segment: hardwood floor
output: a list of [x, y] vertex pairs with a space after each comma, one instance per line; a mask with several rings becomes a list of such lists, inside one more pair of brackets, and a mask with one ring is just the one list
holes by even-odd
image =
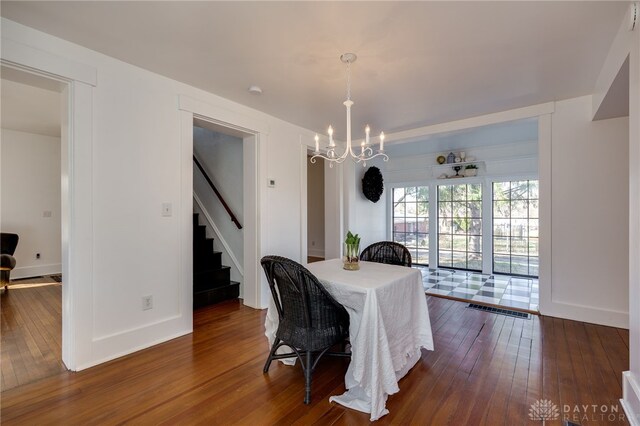
[[[369, 424], [368, 415], [328, 402], [328, 396], [344, 392], [344, 377], [348, 360], [327, 358], [320, 362], [313, 379], [312, 404], [303, 405], [304, 381], [300, 367], [286, 367], [274, 361], [268, 374], [261, 373], [268, 351], [263, 325], [265, 312], [251, 309], [233, 301], [197, 310], [194, 316], [194, 333], [96, 367], [76, 373], [67, 372], [2, 392], [2, 424], [225, 424], [267, 425], [274, 424]], [[466, 304], [444, 299], [427, 297], [435, 340], [436, 351], [424, 351], [421, 360], [400, 383], [400, 392], [389, 397], [387, 407], [391, 412], [376, 424], [458, 425], [541, 424], [528, 419], [530, 406], [538, 399], [550, 399], [557, 407], [593, 404], [611, 406], [618, 411], [614, 423], [589, 410], [569, 413], [577, 424], [625, 424], [618, 401], [621, 395], [621, 373], [628, 368], [628, 331], [542, 316], [524, 320], [468, 309]], [[545, 424], [560, 424], [559, 419]]]
[[7, 292], [1, 294], [1, 385], [3, 391], [59, 373], [66, 370], [61, 358], [61, 285], [45, 276], [37, 278], [14, 281]]

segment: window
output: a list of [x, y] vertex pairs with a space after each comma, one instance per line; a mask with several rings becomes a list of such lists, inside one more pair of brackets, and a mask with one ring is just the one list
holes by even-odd
[[523, 181], [494, 182], [493, 188], [493, 272], [537, 277], [539, 268], [538, 209], [539, 201], [537, 180], [521, 180]]
[[438, 266], [481, 271], [482, 267], [482, 188], [481, 184], [460, 184], [456, 185], [438, 185]]
[[428, 265], [429, 259], [429, 187], [419, 187], [393, 188], [393, 240], [406, 246], [411, 253], [413, 263], [417, 264]]

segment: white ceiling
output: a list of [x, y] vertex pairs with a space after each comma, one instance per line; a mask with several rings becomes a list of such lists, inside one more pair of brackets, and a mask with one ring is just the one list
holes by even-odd
[[[345, 71], [338, 57], [345, 52], [355, 52], [359, 58], [353, 66], [354, 138], [362, 137], [360, 129], [369, 122], [375, 135], [382, 128], [387, 133], [591, 93], [607, 52], [630, 3], [625, 2], [271, 2], [1, 2], [4, 17], [214, 93], [319, 132], [333, 123], [338, 139], [344, 139]], [[256, 83], [265, 91], [261, 96], [251, 95], [246, 89]]]
[[[0, 124], [2, 128], [24, 132], [56, 137], [60, 137], [61, 125], [61, 97], [57, 91], [35, 86], [31, 84], [25, 84], [25, 79], [15, 78], [17, 74], [13, 74], [3, 67], [0, 83]], [[14, 80], [23, 80], [19, 82]]]

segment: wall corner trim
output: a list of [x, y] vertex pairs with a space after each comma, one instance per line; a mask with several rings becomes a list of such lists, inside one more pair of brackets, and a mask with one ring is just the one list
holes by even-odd
[[626, 371], [622, 373], [623, 391], [623, 397], [620, 401], [626, 415], [627, 419], [632, 426], [640, 426], [640, 385], [636, 379], [635, 375], [630, 371]]
[[26, 71], [35, 70], [39, 70], [38, 73], [42, 74], [42, 70], [47, 70], [47, 73], [52, 77], [66, 81], [75, 80], [93, 86], [97, 86], [97, 69], [93, 67], [64, 58], [43, 50], [17, 42], [4, 36], [2, 39], [0, 53], [4, 65], [15, 66]]

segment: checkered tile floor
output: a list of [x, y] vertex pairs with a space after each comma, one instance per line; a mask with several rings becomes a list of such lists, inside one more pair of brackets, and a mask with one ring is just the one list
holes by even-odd
[[480, 273], [445, 269], [433, 269], [426, 267], [416, 267], [422, 271], [424, 289], [427, 294], [436, 296], [441, 295], [475, 302], [481, 304], [488, 304], [502, 306], [514, 309], [520, 309], [538, 312], [539, 295], [538, 280], [534, 279], [504, 275], [485, 275]]

